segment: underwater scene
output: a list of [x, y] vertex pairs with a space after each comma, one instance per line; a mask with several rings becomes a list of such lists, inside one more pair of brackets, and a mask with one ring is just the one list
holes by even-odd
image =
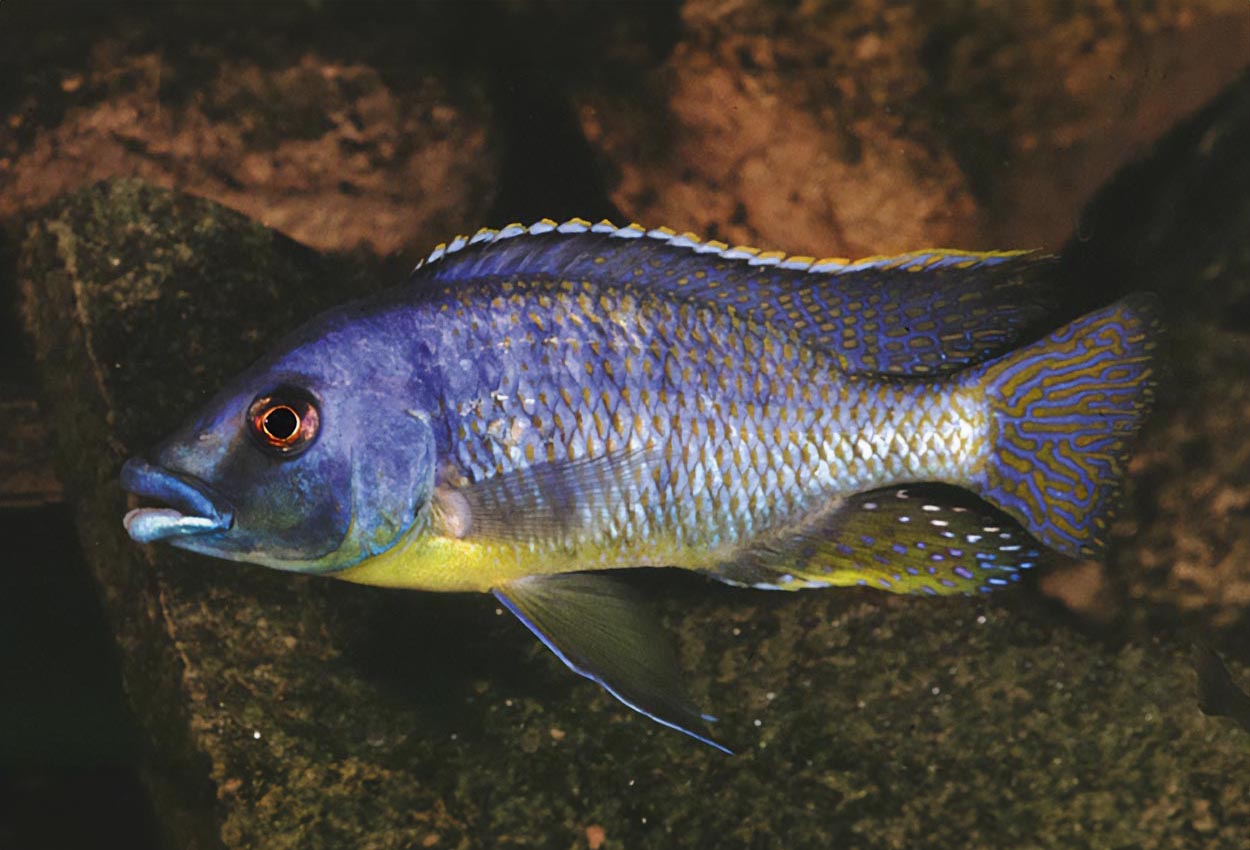
[[510, 2], [89, 4], [0, 1], [0, 484], [0, 850], [80, 848], [855, 848], [1250, 848], [1250, 158], [1250, 7], [1240, 0], [1111, 3], [692, 0], [662, 3]]

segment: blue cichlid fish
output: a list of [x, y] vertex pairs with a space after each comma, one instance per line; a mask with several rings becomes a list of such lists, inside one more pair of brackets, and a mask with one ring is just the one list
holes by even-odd
[[1055, 259], [1029, 252], [973, 253], [933, 250], [853, 261], [791, 257], [655, 230], [576, 220], [484, 230], [437, 247], [406, 284], [312, 319], [236, 380], [147, 457], [127, 461], [120, 476], [126, 490], [166, 506], [135, 508], [124, 519], [133, 540], [163, 541], [203, 554], [381, 586], [492, 593], [573, 670], [598, 682], [630, 707], [716, 747], [683, 689], [676, 659], [655, 618], [608, 570], [637, 566], [681, 566], [735, 585], [784, 590], [854, 585], [927, 594], [973, 593], [1008, 584], [1049, 555], [1096, 558], [1103, 549], [1128, 450], [1152, 403], [1155, 321], [1147, 297], [1130, 297], [1038, 338], [1053, 307]]

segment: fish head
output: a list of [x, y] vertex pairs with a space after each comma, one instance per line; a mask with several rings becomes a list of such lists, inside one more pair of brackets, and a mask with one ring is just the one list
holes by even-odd
[[396, 361], [391, 351], [372, 359], [367, 351], [339, 351], [320, 343], [313, 352], [302, 350], [259, 364], [236, 380], [146, 457], [131, 458], [120, 471], [123, 488], [149, 504], [132, 509], [123, 520], [128, 534], [141, 544], [159, 541], [207, 555], [306, 573], [330, 573], [350, 567], [395, 545], [411, 527], [434, 487], [435, 452], [433, 432], [408, 368], [385, 368]]

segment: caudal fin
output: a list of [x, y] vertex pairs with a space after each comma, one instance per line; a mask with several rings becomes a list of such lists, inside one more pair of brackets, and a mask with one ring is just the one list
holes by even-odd
[[1096, 556], [1105, 548], [1109, 523], [1117, 501], [1128, 453], [1133, 440], [1153, 404], [1155, 377], [1153, 358], [1158, 326], [1150, 296], [1134, 296], [1080, 318], [1047, 337], [982, 368], [979, 376], [990, 407], [990, 447], [985, 463], [971, 483], [983, 497], [1018, 520], [1038, 541], [1070, 557]]

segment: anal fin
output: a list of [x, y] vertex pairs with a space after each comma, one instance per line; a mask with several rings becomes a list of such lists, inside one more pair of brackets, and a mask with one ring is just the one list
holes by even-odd
[[701, 713], [687, 697], [675, 651], [654, 612], [625, 584], [598, 573], [570, 573], [524, 577], [494, 589], [492, 593], [573, 671], [596, 682], [630, 708], [730, 755], [732, 751], [699, 731], [710, 717]]
[[728, 583], [766, 589], [791, 590], [837, 586], [866, 586], [897, 593], [923, 593], [934, 595], [986, 592], [1017, 582], [1023, 572], [1049, 556], [1015, 520], [966, 491], [944, 485], [922, 484], [858, 494], [791, 528], [755, 542], [732, 561], [712, 571], [714, 576]]

